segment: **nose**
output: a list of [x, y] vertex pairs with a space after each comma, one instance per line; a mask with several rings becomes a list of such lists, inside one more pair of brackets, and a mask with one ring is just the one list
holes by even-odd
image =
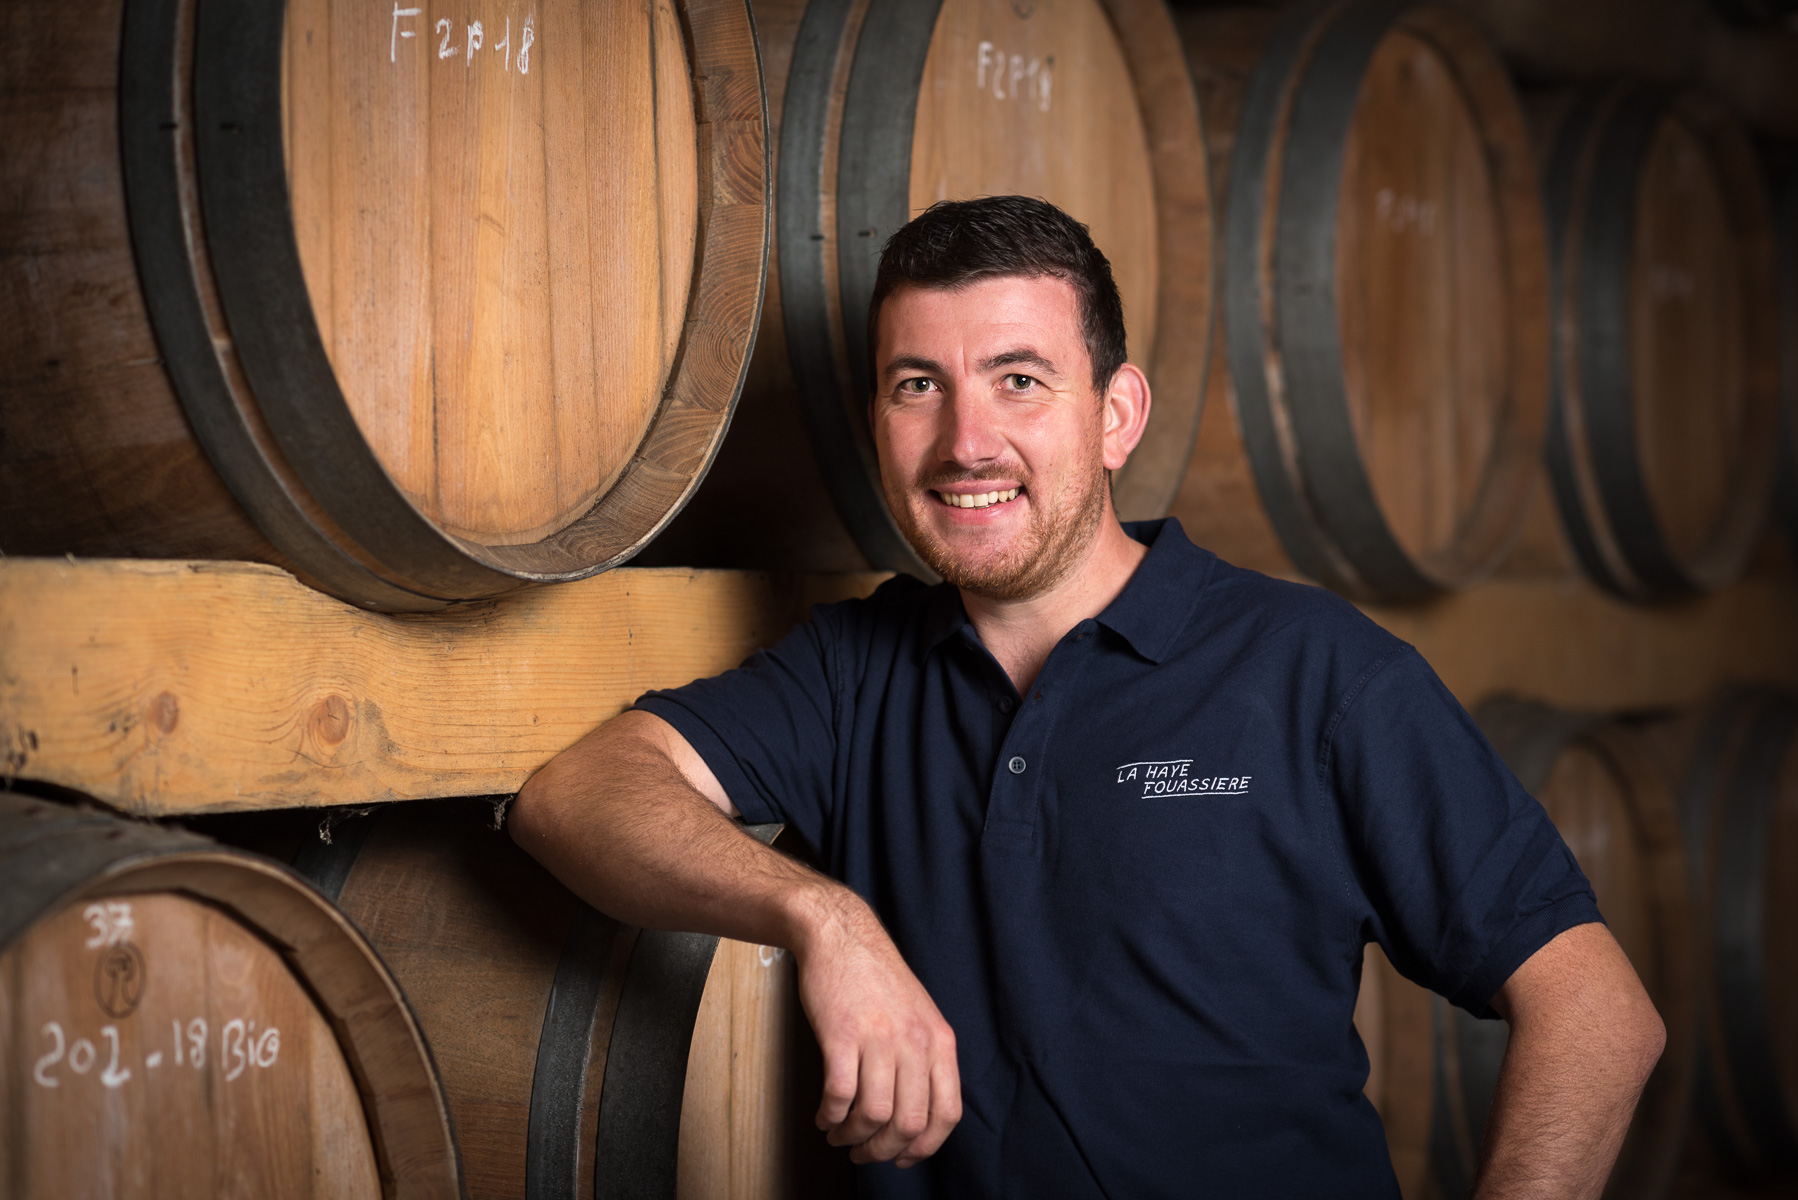
[[974, 468], [999, 458], [1003, 452], [1005, 442], [996, 410], [976, 388], [958, 387], [938, 410], [936, 453], [941, 462], [965, 468]]

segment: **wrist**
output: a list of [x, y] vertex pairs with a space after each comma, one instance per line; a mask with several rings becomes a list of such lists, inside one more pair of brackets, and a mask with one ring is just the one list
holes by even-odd
[[853, 891], [841, 883], [819, 876], [790, 891], [783, 906], [787, 935], [787, 944], [800, 962], [849, 940], [865, 940], [869, 933], [880, 931], [879, 922], [865, 902]]

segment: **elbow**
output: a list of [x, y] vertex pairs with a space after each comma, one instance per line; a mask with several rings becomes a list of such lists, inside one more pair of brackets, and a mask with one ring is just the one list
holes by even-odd
[[553, 786], [553, 770], [556, 764], [553, 760], [530, 777], [515, 795], [506, 815], [506, 829], [516, 844], [533, 854], [551, 839], [554, 821]]
[[1664, 1022], [1652, 1003], [1644, 997], [1643, 1011], [1637, 1021], [1637, 1072], [1641, 1081], [1645, 1083], [1662, 1056], [1667, 1042], [1667, 1030]]
[[1646, 992], [1637, 984], [1634, 995], [1612, 1009], [1607, 1023], [1611, 1031], [1610, 1050], [1618, 1077], [1638, 1089], [1645, 1085], [1665, 1050], [1667, 1039], [1665, 1023]]

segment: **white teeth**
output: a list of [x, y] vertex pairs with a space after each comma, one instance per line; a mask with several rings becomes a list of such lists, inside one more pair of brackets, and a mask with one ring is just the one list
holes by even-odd
[[964, 508], [981, 508], [1014, 500], [1020, 493], [1021, 489], [1013, 488], [1006, 491], [997, 491], [981, 494], [966, 494], [938, 493], [944, 502], [952, 506]]

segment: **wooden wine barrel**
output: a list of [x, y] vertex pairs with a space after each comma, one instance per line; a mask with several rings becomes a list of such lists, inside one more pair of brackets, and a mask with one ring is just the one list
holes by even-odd
[[415, 5], [199, 5], [193, 0], [114, 0], [84, 8], [26, 0], [0, 16], [14, 71], [0, 94], [6, 204], [0, 211], [0, 358], [10, 378], [0, 429], [0, 544], [7, 553], [268, 559], [357, 605], [404, 611], [594, 574], [629, 557], [696, 487], [725, 432], [757, 324], [769, 226], [764, 104], [751, 20], [744, 0], [503, 4], [453, 19]]
[[1394, 1171], [1404, 1200], [1423, 1200], [1428, 1195], [1433, 1111], [1433, 1088], [1436, 1072], [1432, 994], [1401, 976], [1376, 944], [1366, 948], [1354, 1023], [1369, 1056], [1370, 1071], [1364, 1091], [1381, 1116]]
[[1776, 452], [1778, 378], [1777, 313], [1767, 196], [1748, 138], [1719, 102], [1699, 93], [1624, 84], [1578, 97], [1543, 134], [1544, 178], [1555, 263], [1556, 361], [1546, 457], [1561, 519], [1582, 567], [1595, 582], [1620, 596], [1651, 601], [1706, 591], [1734, 581], [1754, 549], [1766, 515]]
[[285, 868], [203, 838], [56, 802], [0, 793], [0, 1192], [17, 1200], [64, 1200], [71, 1197], [456, 1197], [463, 1194], [449, 1116], [419, 1027], [380, 958], [337, 910]]
[[[1667, 1027], [1667, 1045], [1644, 1090], [1605, 1193], [1616, 1200], [1664, 1197], [1674, 1181], [1691, 1105], [1697, 1058], [1695, 956], [1689, 889], [1673, 780], [1647, 736], [1620, 722], [1511, 699], [1495, 699], [1475, 713], [1483, 729], [1525, 787], [1541, 802], [1591, 883], [1609, 929], [1630, 960]], [[1478, 1020], [1443, 1003], [1437, 1009], [1439, 1078], [1434, 1157], [1437, 1181], [1446, 1200], [1469, 1195], [1508, 1033], [1504, 1022]]]
[[1682, 817], [1692, 870], [1700, 949], [1702, 1065], [1698, 1108], [1718, 1147], [1739, 1165], [1762, 1173], [1798, 1171], [1798, 1008], [1793, 973], [1798, 964], [1798, 699], [1785, 695], [1738, 691], [1717, 702], [1703, 719], [1684, 779]]
[[1113, 483], [1115, 501], [1125, 518], [1163, 516], [1184, 472], [1203, 398], [1211, 304], [1211, 217], [1199, 113], [1166, 7], [1156, 0], [760, 0], [754, 5], [778, 136], [776, 264], [746, 392], [730, 438], [700, 493], [639, 562], [668, 565], [771, 566], [820, 570], [903, 569], [931, 576], [902, 539], [884, 503], [867, 415], [866, 313], [882, 246], [901, 225], [936, 201], [1008, 194], [1045, 197], [1085, 223], [1111, 262], [1123, 299], [1130, 358], [1148, 373], [1155, 399], [1144, 439]]
[[[823, 1086], [821, 1062], [798, 1001], [792, 958], [783, 951], [706, 936], [626, 927], [588, 908], [495, 828], [492, 805], [478, 801], [396, 805], [331, 825], [329, 843], [270, 815], [232, 819], [229, 836], [288, 857], [363, 930], [404, 987], [435, 1057], [459, 1139], [469, 1194], [487, 1197], [672, 1197], [735, 1200], [842, 1194], [847, 1158], [829, 1148], [810, 1120]], [[752, 829], [766, 839], [778, 826]]]
[[[1235, 422], [1210, 421], [1202, 430], [1175, 515], [1221, 547], [1237, 539], [1208, 534], [1233, 511], [1214, 498], [1248, 491], [1229, 480], [1250, 478], [1266, 517], [1250, 516], [1251, 533], [1272, 532], [1299, 571], [1341, 590], [1372, 598], [1411, 599], [1471, 583], [1493, 567], [1517, 529], [1539, 449], [1547, 386], [1546, 254], [1540, 204], [1523, 113], [1498, 55], [1474, 25], [1446, 8], [1365, 0], [1295, 5], [1268, 35], [1239, 107], [1225, 209], [1222, 312]], [[1215, 77], [1209, 50], [1193, 25], [1188, 50]]]

